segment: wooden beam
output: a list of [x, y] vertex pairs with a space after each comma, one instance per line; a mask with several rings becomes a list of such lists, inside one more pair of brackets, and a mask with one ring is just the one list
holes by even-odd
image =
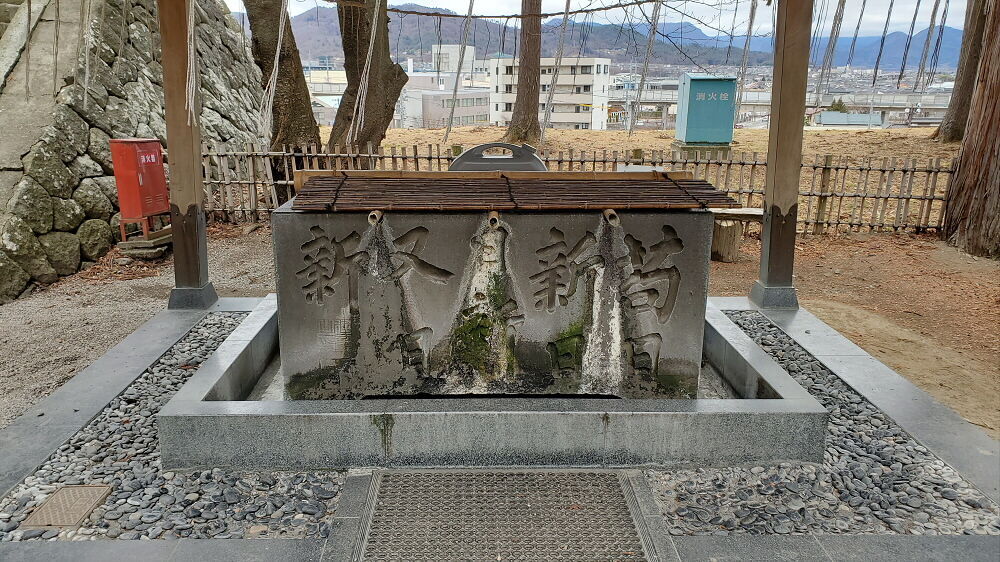
[[[208, 277], [207, 250], [202, 173], [201, 141], [196, 109], [190, 117], [187, 106], [188, 36], [188, 6], [193, 0], [157, 0], [161, 44], [169, 169], [169, 187], [174, 258], [175, 287], [170, 296], [169, 308], [205, 308], [216, 301], [217, 297]], [[194, 108], [201, 107], [197, 100], [191, 100]]]
[[798, 308], [793, 281], [793, 272], [799, 181], [800, 174], [813, 0], [778, 0], [775, 31], [775, 46], [764, 205], [760, 275], [750, 294], [751, 300], [762, 307]]

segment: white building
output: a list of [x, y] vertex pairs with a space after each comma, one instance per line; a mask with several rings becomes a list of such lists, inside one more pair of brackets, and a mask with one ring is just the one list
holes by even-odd
[[[541, 68], [539, 102], [539, 121], [543, 121], [550, 87], [555, 87], [549, 127], [563, 129], [591, 129], [602, 130], [607, 128], [611, 60], [607, 58], [563, 57], [559, 70], [558, 83], [552, 85], [555, 72], [555, 59], [550, 57], [541, 58]], [[511, 56], [498, 56], [487, 59], [490, 85], [490, 124], [506, 127], [512, 116], [513, 105], [516, 98], [518, 62]]]
[[[432, 44], [431, 51], [433, 63], [433, 70], [441, 72], [458, 72], [458, 67], [461, 50], [461, 46], [456, 44]], [[462, 72], [468, 74], [473, 72], [475, 57], [475, 48], [472, 46], [465, 46], [465, 55], [462, 61]]]

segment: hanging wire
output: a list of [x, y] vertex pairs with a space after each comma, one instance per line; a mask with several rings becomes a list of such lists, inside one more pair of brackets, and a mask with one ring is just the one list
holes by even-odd
[[887, 12], [886, 21], [882, 35], [878, 52], [873, 70], [873, 78], [872, 85], [873, 87], [877, 84], [878, 73], [884, 49], [890, 23], [895, 0], [890, 0]]
[[909, 52], [912, 40], [916, 22], [921, 4], [921, 0], [917, 0], [913, 16], [904, 49], [899, 73], [896, 85], [897, 89], [899, 88], [903, 79], [907, 62]]

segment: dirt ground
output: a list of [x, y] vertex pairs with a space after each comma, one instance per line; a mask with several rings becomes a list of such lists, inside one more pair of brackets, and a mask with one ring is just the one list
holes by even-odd
[[[997, 439], [1000, 433], [1000, 263], [969, 257], [932, 238], [885, 234], [802, 237], [797, 245], [797, 283], [803, 305], [865, 349]], [[170, 261], [117, 265], [114, 252], [91, 269], [0, 308], [0, 349], [4, 349], [0, 370], [0, 428], [117, 343], [163, 307], [173, 280]], [[210, 228], [209, 261], [212, 280], [222, 296], [261, 296], [274, 290], [273, 259], [268, 225], [247, 234], [243, 226]], [[747, 238], [738, 263], [726, 264], [713, 262], [710, 279], [712, 295], [745, 295], [758, 272], [759, 240]]]
[[[856, 233], [837, 236], [800, 237], [797, 245], [795, 282], [803, 306], [886, 364], [996, 438], [1000, 438], [1000, 262], [968, 256], [930, 236]], [[759, 239], [745, 240], [738, 263], [726, 264], [713, 262], [710, 278], [711, 295], [745, 295], [759, 268]]]
[[[923, 161], [932, 157], [952, 158], [959, 150], [959, 143], [942, 143], [929, 140], [933, 128], [912, 128], [906, 129], [854, 130], [806, 130], [804, 134], [803, 155], [810, 160], [813, 155], [833, 154], [858, 158], [872, 156], [897, 157], [911, 157]], [[554, 150], [596, 151], [641, 148], [648, 150], [670, 150], [674, 135], [674, 130], [636, 130], [630, 139], [625, 131], [550, 130], [543, 148]], [[389, 129], [383, 146], [411, 146], [443, 143], [444, 129]], [[460, 144], [467, 148], [475, 145], [498, 140], [502, 137], [506, 129], [497, 127], [459, 127], [453, 129], [447, 145]], [[732, 151], [737, 152], [759, 152], [763, 154], [767, 151], [768, 131], [763, 129], [736, 129]]]

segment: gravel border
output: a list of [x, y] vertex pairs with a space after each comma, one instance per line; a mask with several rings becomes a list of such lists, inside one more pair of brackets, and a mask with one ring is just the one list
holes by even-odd
[[[342, 472], [300, 473], [243, 473], [215, 470], [190, 473], [161, 472], [155, 414], [239, 324], [247, 313], [211, 313], [149, 368], [32, 474], [0, 501], [0, 541], [39, 539], [59, 540], [168, 538], [305, 538], [329, 536], [344, 477]], [[19, 524], [58, 487], [71, 484], [104, 484], [113, 487], [109, 498], [76, 530], [17, 529]]]
[[951, 468], [850, 387], [758, 311], [725, 311], [726, 315], [741, 328], [831, 413], [823, 465], [783, 464], [776, 467], [735, 467], [673, 471], [647, 470], [646, 475], [654, 489], [671, 535], [750, 534], [857, 533], [933, 535], [942, 534], [1000, 534], [1000, 513], [998, 507]]

